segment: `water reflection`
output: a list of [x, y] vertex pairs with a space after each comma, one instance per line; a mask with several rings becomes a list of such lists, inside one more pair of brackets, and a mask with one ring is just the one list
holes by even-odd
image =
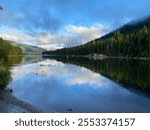
[[[64, 57], [55, 57], [55, 59], [64, 63], [74, 64], [82, 67], [82, 66], [87, 68], [92, 71], [96, 73], [98, 73], [104, 76], [109, 78], [118, 83], [124, 85], [124, 87], [131, 88], [133, 88], [140, 91], [148, 94], [149, 96], [150, 94], [150, 72], [147, 70], [150, 70], [150, 61], [148, 60], [133, 60], [115, 59], [96, 60], [93, 60], [85, 58], [80, 58], [70, 57], [69, 59]], [[52, 56], [51, 58], [53, 58]]]
[[[95, 64], [99, 70], [103, 71], [102, 75], [97, 72], [96, 74], [95, 68], [90, 67], [92, 68], [86, 67], [94, 64], [91, 62], [88, 63], [83, 60], [82, 64], [80, 63], [83, 67], [83, 61], [88, 66], [85, 67], [87, 68], [69, 64], [65, 64], [61, 62], [57, 61], [53, 59], [45, 59], [45, 60], [35, 63], [17, 66], [13, 67], [12, 71], [13, 75], [13, 82], [7, 86], [13, 89], [13, 94], [18, 97], [30, 103], [39, 105], [58, 112], [118, 112], [150, 112], [150, 99], [138, 93], [130, 91], [130, 90], [123, 87], [108, 78], [104, 76], [105, 68], [96, 64]], [[115, 73], [115, 69], [109, 67], [105, 64], [109, 69]], [[69, 61], [64, 60], [67, 63], [69, 63]], [[77, 61], [75, 61], [77, 65]]]
[[0, 57], [0, 89], [2, 89], [6, 87], [12, 80], [11, 74], [10, 70], [12, 65], [15, 64], [17, 64], [21, 62], [22, 58], [21, 56], [14, 56], [10, 57]]

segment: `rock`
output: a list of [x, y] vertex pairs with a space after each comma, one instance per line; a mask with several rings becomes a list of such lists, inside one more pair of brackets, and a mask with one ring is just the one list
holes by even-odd
[[72, 111], [72, 109], [70, 108], [67, 109], [68, 111]]

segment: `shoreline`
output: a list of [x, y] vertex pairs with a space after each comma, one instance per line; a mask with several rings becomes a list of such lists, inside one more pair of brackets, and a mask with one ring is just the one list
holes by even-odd
[[0, 113], [53, 113], [56, 111], [49, 110], [43, 107], [37, 106], [26, 102], [14, 96], [9, 92], [5, 90], [0, 90], [0, 105], [1, 103], [0, 109]]
[[88, 58], [93, 60], [97, 60], [110, 59], [118, 59], [133, 60], [150, 60], [150, 58], [146, 57], [126, 57], [120, 56], [116, 57], [118, 56], [113, 56], [99, 55], [94, 54], [86, 55], [45, 55], [47, 54], [41, 56], [46, 57], [68, 57], [66, 58], [73, 57], [82, 57], [80, 58], [84, 57], [82, 58]]

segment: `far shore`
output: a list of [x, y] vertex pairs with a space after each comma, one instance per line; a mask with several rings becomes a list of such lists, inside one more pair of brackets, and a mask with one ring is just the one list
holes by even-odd
[[58, 57], [56, 56], [61, 57], [61, 56], [64, 57], [68, 57], [66, 58], [73, 57], [80, 57], [87, 58], [95, 60], [99, 60], [100, 58], [100, 60], [107, 59], [118, 59], [133, 60], [150, 60], [150, 58], [146, 57], [129, 57], [117, 56], [113, 56], [99, 55], [95, 54], [85, 55], [53, 55], [49, 54], [51, 55], [45, 54], [41, 56], [46, 57], [56, 57], [54, 56]]

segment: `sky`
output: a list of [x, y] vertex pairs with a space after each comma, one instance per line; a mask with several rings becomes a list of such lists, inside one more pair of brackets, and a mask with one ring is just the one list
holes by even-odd
[[100, 37], [121, 26], [133, 20], [139, 19], [150, 15], [150, 11], [149, 7], [150, 3], [150, 0], [0, 0], [0, 6], [3, 7], [3, 10], [0, 10], [0, 37], [7, 40], [18, 43], [31, 45], [38, 46], [44, 48], [48, 50], [53, 50], [65, 47], [68, 47], [80, 45]]

